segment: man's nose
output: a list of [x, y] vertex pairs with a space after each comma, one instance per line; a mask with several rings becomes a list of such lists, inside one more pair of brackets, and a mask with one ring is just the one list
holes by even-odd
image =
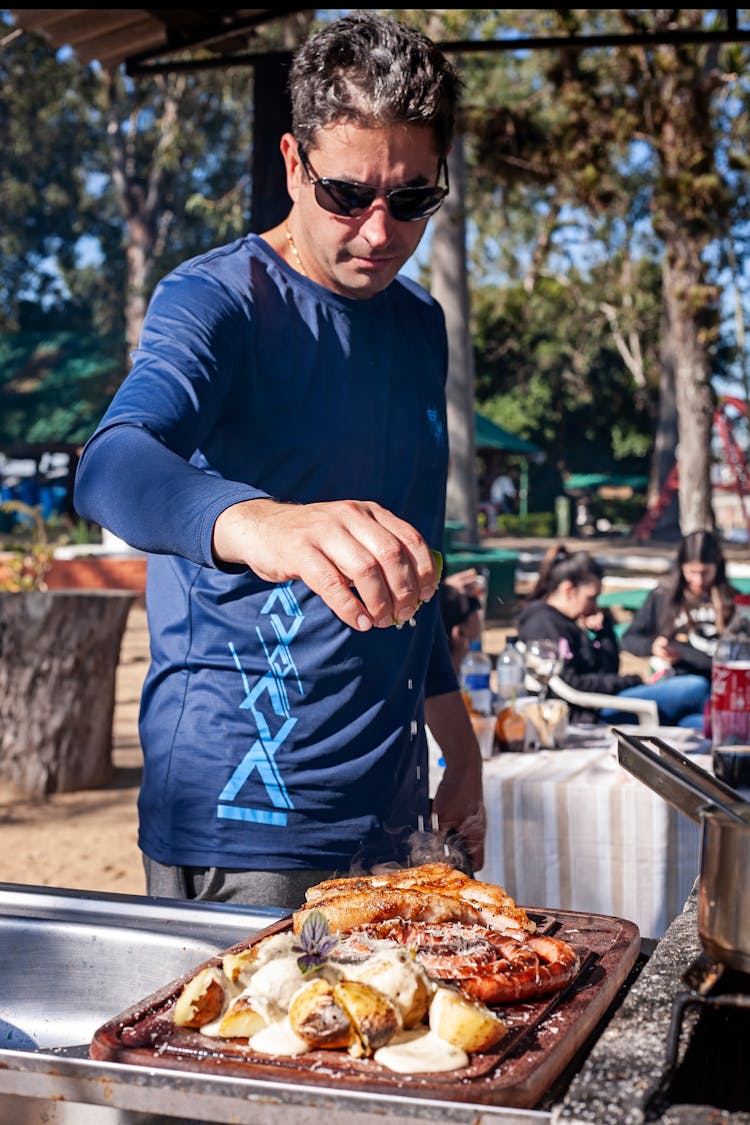
[[371, 246], [379, 246], [387, 244], [392, 234], [392, 225], [395, 221], [390, 214], [386, 199], [377, 196], [362, 219], [360, 225], [360, 231]]

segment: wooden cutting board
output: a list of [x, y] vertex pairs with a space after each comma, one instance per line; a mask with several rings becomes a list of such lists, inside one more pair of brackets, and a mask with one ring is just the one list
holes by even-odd
[[[467, 1068], [442, 1074], [402, 1075], [391, 1072], [369, 1059], [353, 1060], [343, 1051], [315, 1051], [293, 1058], [268, 1056], [251, 1052], [245, 1040], [211, 1040], [197, 1032], [174, 1026], [169, 1012], [186, 981], [205, 965], [220, 964], [222, 953], [121, 1013], [97, 1030], [90, 1046], [90, 1056], [96, 1060], [184, 1070], [207, 1075], [300, 1083], [304, 1085], [439, 1099], [533, 1109], [576, 1054], [611, 1004], [640, 953], [640, 932], [634, 923], [613, 917], [564, 911], [548, 912], [526, 908], [541, 933], [549, 933], [570, 943], [578, 950], [582, 965], [574, 982], [558, 995], [537, 1002], [501, 1006], [496, 1009], [509, 1026], [509, 1032], [491, 1052], [473, 1055]], [[291, 926], [291, 917], [280, 921], [232, 947], [231, 952], [239, 951]]]

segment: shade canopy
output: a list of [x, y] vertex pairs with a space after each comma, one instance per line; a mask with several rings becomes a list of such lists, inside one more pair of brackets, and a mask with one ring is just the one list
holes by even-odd
[[631, 488], [635, 491], [640, 491], [646, 488], [649, 479], [644, 475], [592, 474], [579, 473], [570, 475], [564, 479], [564, 487], [567, 492], [586, 491], [594, 491], [602, 487]]
[[[302, 8], [165, 10], [113, 9], [101, 7], [97, 9], [10, 9], [10, 13], [18, 27], [44, 35], [53, 47], [71, 46], [82, 62], [98, 61], [105, 69], [123, 64], [129, 74], [210, 66], [254, 65], [263, 44], [257, 38], [257, 31], [272, 20], [281, 20], [294, 30], [296, 21], [316, 14], [319, 10]], [[731, 9], [720, 10], [718, 19], [707, 9], [707, 26], [684, 28], [672, 26], [651, 31], [646, 25], [616, 34], [579, 34], [519, 36], [514, 10], [496, 10], [496, 14], [507, 19], [487, 38], [440, 42], [445, 51], [464, 54], [527, 50], [576, 49], [694, 43], [750, 42], [745, 10]], [[599, 9], [579, 9], [584, 16]], [[554, 14], [557, 9], [537, 10]], [[739, 27], [738, 11], [744, 20]]]
[[482, 414], [477, 412], [475, 416], [475, 445], [478, 450], [491, 449], [526, 456], [532, 456], [540, 453], [539, 448], [528, 441], [498, 425]]
[[129, 72], [137, 72], [141, 66], [147, 69], [149, 62], [177, 56], [182, 60], [187, 56], [204, 63], [206, 51], [209, 59], [229, 66], [239, 53], [252, 49], [257, 31], [269, 22], [290, 16], [306, 9], [286, 8], [246, 10], [230, 9], [169, 10], [111, 9], [81, 10], [51, 9], [9, 9], [16, 24], [25, 30], [44, 36], [55, 49], [70, 45], [82, 63], [98, 62], [107, 70], [125, 63]]

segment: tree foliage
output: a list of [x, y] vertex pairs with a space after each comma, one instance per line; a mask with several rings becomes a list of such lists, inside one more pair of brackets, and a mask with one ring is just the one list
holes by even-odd
[[3, 440], [52, 440], [80, 440], [90, 432], [127, 369], [126, 352], [136, 342], [146, 301], [158, 279], [181, 261], [247, 231], [252, 135], [252, 70], [242, 68], [131, 80], [121, 72], [106, 74], [97, 65], [83, 66], [67, 51], [55, 52], [39, 36], [10, 33], [0, 53], [0, 137], [5, 155], [0, 195], [3, 217], [0, 229], [0, 332], [21, 334], [0, 339], [0, 405]]
[[[0, 331], [18, 328], [22, 302], [46, 307], [64, 304], [68, 297], [67, 279], [76, 273], [78, 240], [97, 223], [90, 207], [87, 178], [95, 166], [98, 137], [96, 114], [88, 111], [97, 85], [95, 75], [71, 58], [59, 57], [39, 38], [23, 35], [10, 38], [0, 51], [0, 148], [3, 152], [0, 191]], [[0, 21], [0, 33], [8, 28]]]
[[[678, 425], [682, 452], [681, 516], [687, 528], [711, 523], [709, 471], [713, 398], [711, 379], [717, 351], [721, 286], [712, 255], [735, 212], [737, 185], [722, 171], [722, 135], [729, 117], [722, 94], [735, 77], [728, 67], [741, 53], [681, 42], [601, 49], [557, 49], [542, 53], [535, 66], [521, 53], [503, 57], [504, 66], [493, 68], [494, 88], [486, 81], [473, 81], [474, 101], [466, 115], [474, 144], [478, 245], [487, 240], [496, 247], [494, 266], [501, 285], [520, 284], [530, 303], [544, 302], [542, 282], [550, 275], [576, 290], [575, 300], [590, 318], [585, 334], [589, 343], [606, 327], [614, 346], [589, 367], [588, 396], [597, 397], [596, 376], [606, 371], [608, 396], [616, 410], [619, 405], [617, 359], [636, 405], [646, 408], [648, 396], [661, 404], [661, 414], [641, 408], [641, 418], [650, 420], [657, 454], [655, 480], [663, 480], [674, 459]], [[537, 29], [542, 15], [556, 34], [623, 30], [631, 32], [693, 30], [722, 15], [706, 10], [529, 10], [524, 27]], [[575, 403], [565, 403], [565, 392], [577, 384], [582, 367], [566, 362], [583, 354], [576, 346], [575, 319], [565, 319], [565, 339], [556, 340], [559, 371], [551, 374], [556, 386], [561, 433], [584, 403], [577, 392]], [[661, 265], [661, 312], [654, 335], [654, 288], [644, 291], [630, 282], [650, 256]], [[632, 435], [604, 447], [604, 454], [635, 448]], [[620, 276], [598, 274], [596, 262], [619, 262]], [[604, 298], [591, 301], [587, 286], [595, 279]], [[575, 246], [580, 261], [566, 259], [566, 248]], [[525, 328], [525, 311], [519, 302], [519, 322]], [[583, 237], [570, 238], [571, 222]], [[543, 370], [545, 357], [533, 352]], [[652, 395], [658, 374], [658, 398]]]
[[[629, 470], [651, 449], [663, 454], [657, 477], [668, 469], [677, 437], [675, 395], [680, 404], [682, 442], [710, 443], [711, 380], [717, 373], [749, 382], [744, 360], [746, 218], [750, 193], [745, 139], [750, 111], [745, 47], [662, 46], [465, 54], [458, 62], [467, 86], [460, 123], [465, 154], [469, 277], [477, 402], [499, 423], [544, 446], [555, 473], [597, 467]], [[29, 34], [7, 39], [0, 55], [0, 133], [5, 155], [0, 195], [0, 329], [62, 331], [66, 326], [104, 338], [113, 369], [125, 374], [124, 339], [133, 340], [148, 296], [158, 278], [183, 259], [244, 232], [247, 225], [252, 137], [251, 72], [242, 68], [131, 80], [86, 67]], [[488, 40], [513, 28], [521, 35], [704, 27], [723, 16], [719, 10], [604, 9], [600, 10], [390, 10], [438, 38]], [[720, 297], [728, 277], [738, 297], [731, 315]], [[706, 465], [695, 462], [699, 492], [707, 493]], [[281, 25], [269, 30], [268, 46], [281, 46]], [[101, 385], [111, 386], [111, 367], [105, 367]]]

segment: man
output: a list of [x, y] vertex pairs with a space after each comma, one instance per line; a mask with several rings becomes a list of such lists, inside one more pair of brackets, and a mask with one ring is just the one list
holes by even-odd
[[447, 579], [441, 585], [439, 595], [442, 620], [447, 633], [453, 666], [459, 676], [462, 661], [470, 650], [472, 643], [481, 641], [483, 629], [482, 604], [478, 598]]
[[490, 500], [499, 513], [509, 514], [513, 512], [516, 498], [516, 488], [510, 473], [502, 473], [493, 480], [490, 490]]
[[[285, 223], [184, 263], [156, 287], [133, 366], [81, 459], [75, 494], [78, 511], [151, 554], [147, 595], [152, 660], [143, 691], [140, 730], [144, 756], [139, 835], [149, 894], [295, 907], [308, 886], [331, 875], [409, 861], [411, 839], [434, 824], [462, 833], [475, 865], [481, 867], [484, 829], [479, 752], [456, 683], [437, 606], [434, 548], [442, 542], [447, 455], [444, 389], [447, 350], [443, 315], [425, 290], [398, 276], [447, 192], [446, 164], [459, 88], [458, 76], [432, 42], [394, 21], [360, 9], [315, 34], [296, 54], [290, 77], [294, 132], [280, 139], [292, 208]], [[445, 751], [448, 768], [429, 810], [424, 710]]]

